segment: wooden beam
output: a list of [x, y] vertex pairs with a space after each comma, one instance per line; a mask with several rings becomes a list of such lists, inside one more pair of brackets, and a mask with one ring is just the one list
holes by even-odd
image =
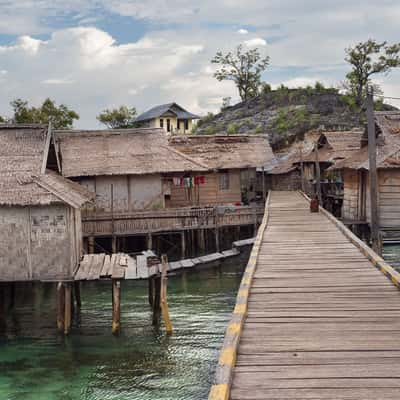
[[113, 279], [112, 282], [112, 304], [113, 308], [112, 321], [112, 334], [117, 336], [120, 332], [120, 312], [121, 290], [121, 281], [118, 279]]
[[65, 312], [64, 315], [64, 334], [67, 335], [70, 333], [72, 322], [72, 286], [70, 282], [65, 282], [64, 285], [65, 300], [64, 307]]
[[153, 278], [154, 280], [154, 293], [153, 308], [153, 312], [152, 325], [154, 326], [158, 326], [161, 308], [160, 302], [161, 302], [160, 294], [161, 290], [161, 277], [162, 276], [158, 275]]
[[371, 235], [372, 247], [375, 252], [379, 254], [382, 252], [379, 231], [378, 197], [378, 181], [376, 161], [376, 135], [375, 130], [374, 107], [373, 90], [371, 86], [367, 92], [367, 111], [368, 133], [368, 144], [369, 166], [370, 199], [371, 215]]
[[161, 308], [162, 314], [164, 321], [167, 335], [171, 335], [173, 331], [172, 322], [171, 324], [169, 313], [169, 309], [167, 299], [167, 284], [168, 280], [167, 275], [168, 261], [166, 255], [162, 255], [161, 262], [162, 260], [161, 269], [162, 267], [161, 274], [161, 289], [160, 287]]
[[57, 328], [60, 333], [64, 333], [64, 329], [65, 307], [65, 291], [64, 284], [60, 281], [57, 285], [57, 291], [56, 289], [57, 297]]
[[319, 163], [318, 144], [318, 140], [315, 144], [315, 170], [316, 190], [319, 203], [322, 207], [322, 199], [321, 188], [321, 184], [320, 167]]
[[74, 292], [76, 305], [79, 310], [81, 307], [81, 296], [80, 283], [79, 281], [75, 281], [74, 284]]
[[186, 256], [186, 244], [185, 231], [183, 231], [180, 233], [181, 237], [181, 259], [184, 260]]

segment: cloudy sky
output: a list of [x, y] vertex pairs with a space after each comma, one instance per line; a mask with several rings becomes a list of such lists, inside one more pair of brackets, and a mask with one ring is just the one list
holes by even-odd
[[[344, 62], [344, 47], [371, 38], [392, 42], [399, 41], [400, 2], [396, 0], [365, 0], [361, 3], [354, 0], [205, 0], [201, 1], [181, 0], [0, 0], [0, 115], [11, 115], [9, 101], [18, 97], [29, 100], [31, 104], [37, 105], [47, 97], [66, 104], [78, 112], [81, 118], [75, 127], [94, 128], [100, 127], [95, 117], [102, 109], [124, 105], [134, 106], [141, 112], [154, 105], [175, 100], [193, 112], [203, 114], [220, 108], [222, 97], [230, 96], [237, 101], [237, 94], [232, 82], [218, 83], [213, 76], [213, 67], [209, 61], [218, 50], [228, 51], [241, 42], [248, 47], [256, 46], [271, 57], [271, 64], [262, 78], [273, 85], [284, 83], [292, 87], [317, 81], [337, 86], [349, 69]], [[400, 97], [400, 70], [375, 80], [383, 87], [386, 95]]]

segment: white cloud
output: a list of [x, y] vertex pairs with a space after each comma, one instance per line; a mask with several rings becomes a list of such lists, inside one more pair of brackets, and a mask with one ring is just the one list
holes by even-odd
[[[9, 112], [8, 102], [15, 97], [23, 97], [36, 104], [49, 96], [78, 110], [82, 117], [79, 126], [90, 127], [96, 123], [95, 116], [101, 109], [125, 104], [136, 107], [141, 111], [152, 105], [175, 100], [197, 113], [205, 113], [219, 108], [222, 96], [238, 97], [233, 82], [217, 82], [213, 76], [216, 68], [210, 61], [217, 51], [227, 52], [241, 42], [250, 48], [258, 47], [271, 57], [271, 63], [264, 76], [267, 81], [294, 86], [314, 83], [316, 79], [328, 84], [335, 84], [342, 80], [348, 68], [344, 61], [344, 47], [371, 37], [392, 42], [398, 41], [397, 21], [400, 17], [400, 3], [396, 0], [365, 0], [361, 10], [356, 0], [337, 0], [333, 2], [280, 0], [205, 0], [201, 2], [190, 0], [0, 0], [0, 33], [16, 35], [11, 44], [0, 46], [0, 70], [9, 71], [6, 75], [0, 73], [0, 115]], [[99, 20], [104, 28], [116, 15], [132, 18], [132, 34], [137, 35], [135, 24], [137, 19], [145, 20], [145, 32], [139, 40], [129, 40], [130, 32], [117, 32], [125, 44], [118, 43], [110, 33], [95, 27]], [[393, 73], [382, 77], [382, 86], [387, 93], [396, 94], [400, 87], [400, 73]], [[79, 26], [71, 29], [59, 28], [72, 24]], [[47, 40], [38, 40], [44, 32]]]
[[246, 41], [244, 41], [244, 43], [247, 47], [251, 48], [256, 47], [263, 47], [267, 45], [267, 43], [264, 39], [260, 38], [254, 38]]
[[48, 96], [60, 103], [65, 103], [78, 112], [82, 118], [76, 126], [93, 127], [96, 122], [95, 116], [100, 110], [125, 104], [136, 107], [141, 111], [155, 104], [176, 100], [197, 112], [204, 113], [209, 109], [208, 98], [212, 96], [221, 96], [226, 90], [235, 91], [231, 84], [220, 84], [209, 74], [203, 71], [204, 59], [199, 63], [199, 56], [206, 57], [208, 65], [210, 54], [203, 55], [206, 46], [195, 38], [188, 36], [182, 41], [173, 33], [157, 32], [134, 42], [119, 45], [110, 34], [92, 27], [77, 27], [54, 32], [46, 42], [26, 37], [18, 39], [15, 45], [0, 47], [0, 67], [8, 71], [7, 80], [0, 81], [2, 92], [0, 103], [1, 115], [10, 111], [8, 104], [13, 98], [21, 97], [36, 105]]
[[46, 79], [42, 81], [43, 84], [54, 85], [66, 85], [75, 83], [75, 81], [74, 80], [66, 79]]

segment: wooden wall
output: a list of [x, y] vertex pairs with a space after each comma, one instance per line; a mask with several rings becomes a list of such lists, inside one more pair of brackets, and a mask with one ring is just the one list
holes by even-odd
[[158, 208], [164, 208], [164, 203], [163, 188], [160, 174], [148, 174], [146, 175], [125, 175], [99, 176], [80, 179], [80, 183], [87, 187], [90, 190], [96, 193], [96, 210], [101, 211], [110, 212], [112, 202], [114, 212], [126, 212], [136, 210]]
[[301, 174], [299, 170], [294, 170], [284, 174], [275, 174], [266, 176], [266, 186], [267, 190], [301, 190]]
[[346, 169], [343, 173], [344, 187], [344, 193], [342, 213], [342, 217], [345, 219], [355, 220], [359, 219], [358, 211], [359, 209], [359, 175], [358, 171]]
[[[370, 201], [369, 178], [367, 172], [351, 170], [345, 170], [343, 175], [344, 179], [344, 190], [343, 213], [343, 218], [357, 220], [365, 218], [370, 223]], [[378, 171], [378, 176], [379, 188], [378, 199], [379, 221], [381, 228], [400, 228], [400, 169], [386, 169]]]
[[380, 226], [383, 228], [393, 227], [400, 228], [400, 169], [387, 169], [383, 170], [379, 170], [378, 176], [379, 184], [379, 212]]
[[[221, 172], [202, 173], [197, 175], [205, 176], [205, 183], [192, 189], [189, 189], [182, 187], [171, 184], [171, 190], [170, 199], [166, 203], [166, 207], [173, 207], [193, 206], [197, 205], [202, 206], [241, 202], [241, 193], [240, 170], [234, 170], [236, 169], [227, 171], [229, 174], [229, 190], [220, 190], [219, 183]], [[192, 192], [189, 194], [189, 190]]]
[[0, 207], [0, 224], [2, 228], [0, 235], [0, 281], [47, 280], [57, 280], [70, 279], [81, 255], [81, 247], [82, 235], [79, 210], [75, 210], [65, 205], [52, 205], [29, 207]]

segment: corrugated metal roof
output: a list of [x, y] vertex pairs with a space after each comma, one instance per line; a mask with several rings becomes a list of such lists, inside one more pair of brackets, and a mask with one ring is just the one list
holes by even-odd
[[168, 104], [159, 105], [154, 107], [138, 116], [135, 120], [135, 122], [139, 122], [148, 120], [160, 117], [167, 113], [171, 113], [179, 119], [199, 119], [200, 117], [194, 114], [189, 112], [182, 107], [175, 103], [166, 103]]

